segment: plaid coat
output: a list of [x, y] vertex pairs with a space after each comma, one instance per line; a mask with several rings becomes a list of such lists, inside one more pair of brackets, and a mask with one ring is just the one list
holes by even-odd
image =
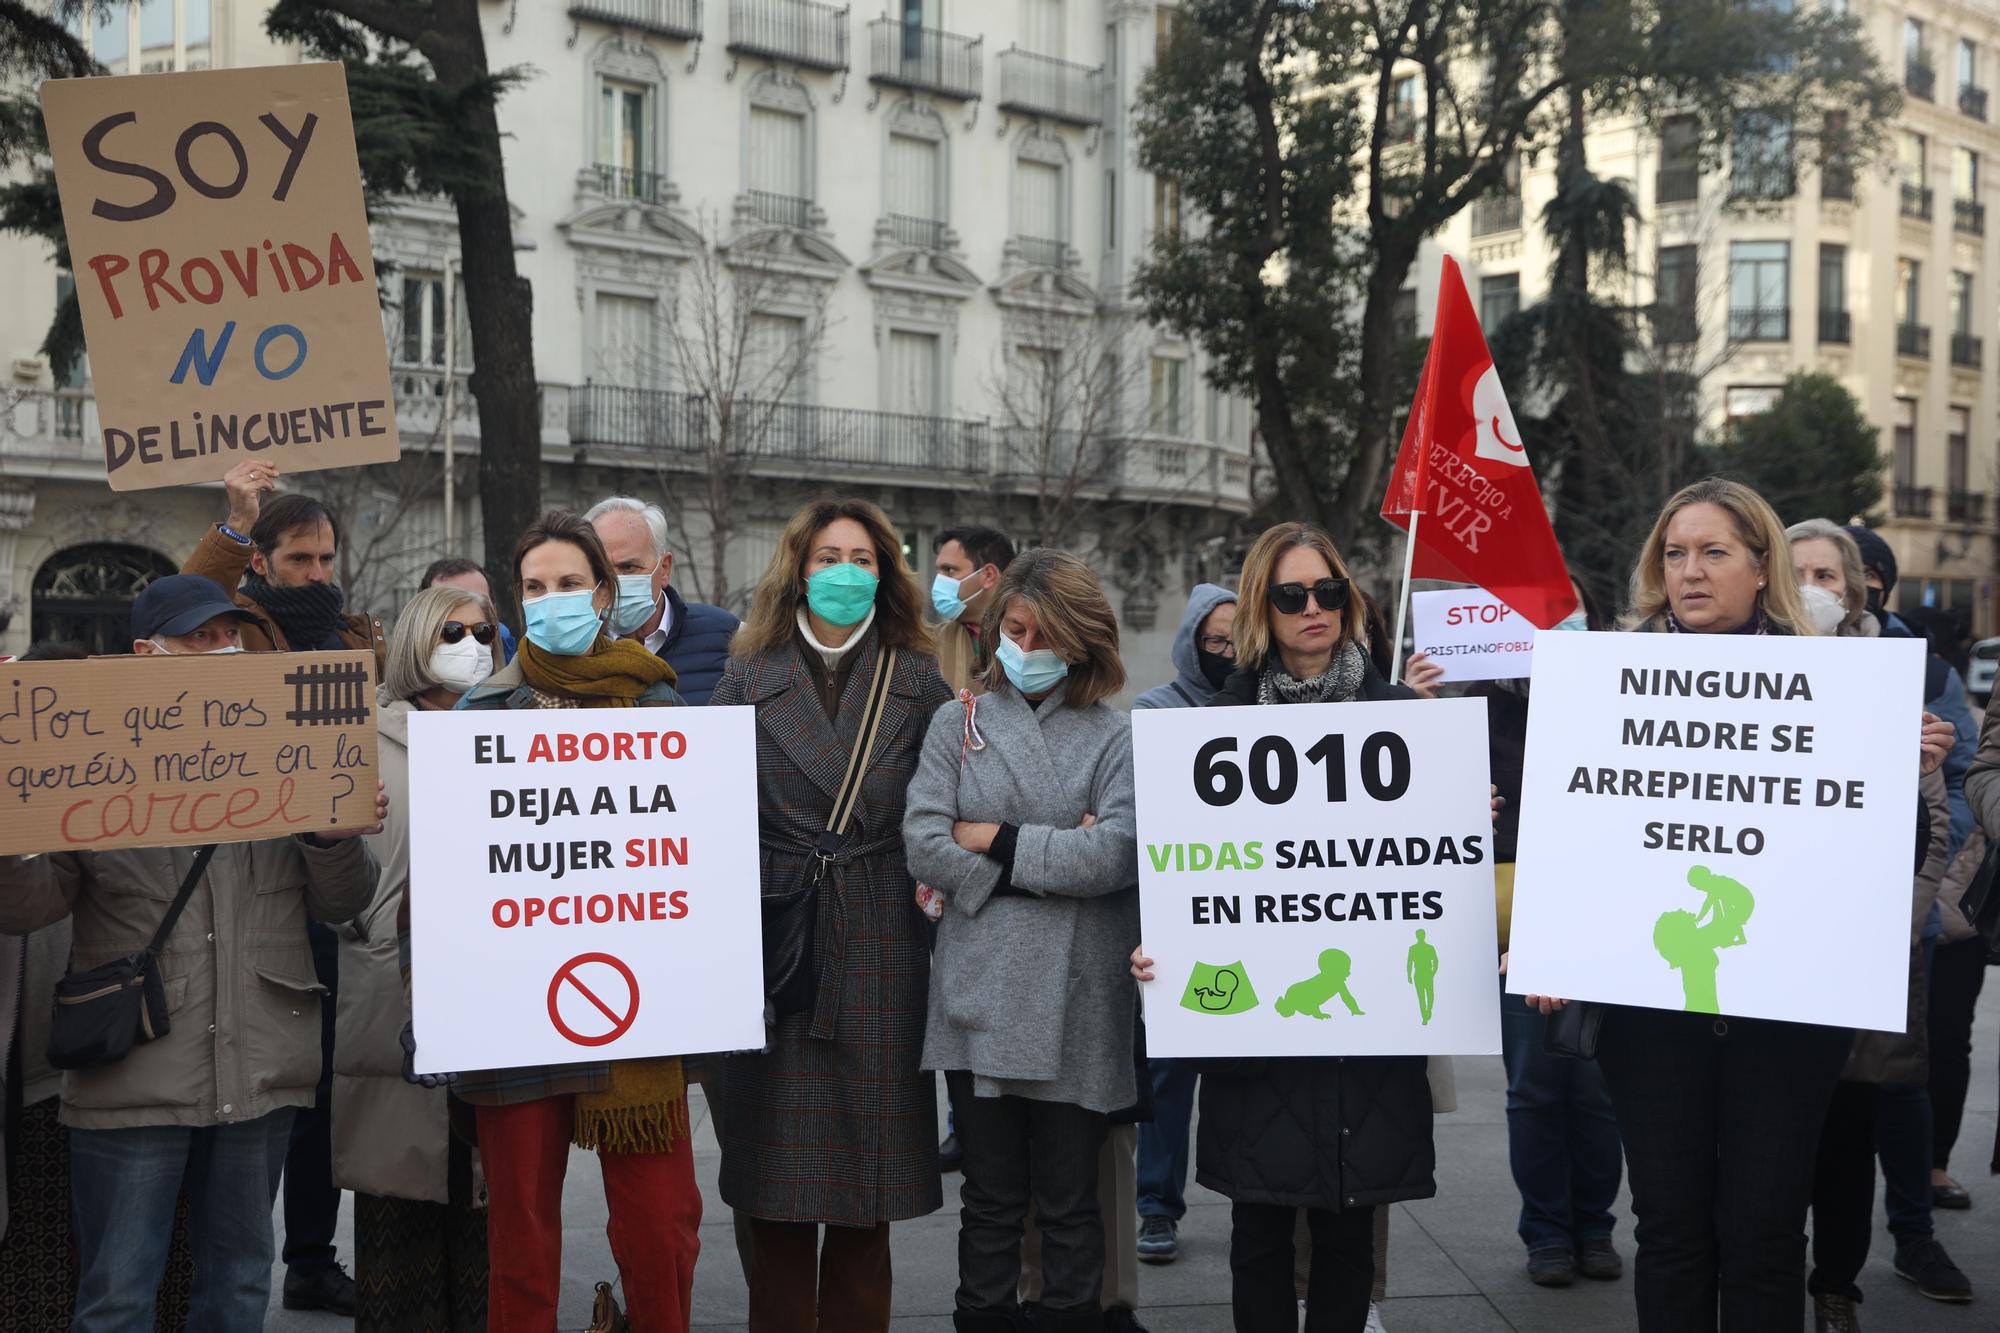
[[[725, 1202], [758, 1218], [865, 1226], [929, 1214], [942, 1204], [934, 1082], [919, 1066], [926, 1016], [929, 960], [926, 934], [905, 864], [901, 831], [905, 801], [931, 714], [951, 696], [932, 656], [899, 652], [878, 740], [847, 842], [821, 892], [815, 947], [819, 974], [816, 1010], [780, 1019], [766, 1053], [731, 1056], [725, 1073], [720, 1188]], [[854, 649], [857, 661], [830, 722], [796, 645], [730, 662], [710, 705], [749, 704], [756, 707], [762, 891], [770, 893], [796, 888], [839, 789], [876, 668], [878, 641], [871, 630]]]

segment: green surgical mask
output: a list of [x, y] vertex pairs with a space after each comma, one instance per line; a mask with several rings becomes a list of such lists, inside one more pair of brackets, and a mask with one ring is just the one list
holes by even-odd
[[809, 609], [827, 623], [844, 628], [861, 622], [873, 605], [879, 584], [877, 576], [857, 564], [841, 563], [816, 571], [807, 581], [807, 601]]

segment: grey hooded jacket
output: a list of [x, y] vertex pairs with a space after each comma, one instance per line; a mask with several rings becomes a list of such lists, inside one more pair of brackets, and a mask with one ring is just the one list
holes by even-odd
[[1200, 626], [1218, 605], [1237, 601], [1237, 593], [1218, 584], [1202, 583], [1194, 588], [1169, 652], [1178, 675], [1173, 682], [1143, 692], [1134, 701], [1133, 708], [1177, 708], [1206, 706], [1218, 692], [1201, 674], [1195, 641]]

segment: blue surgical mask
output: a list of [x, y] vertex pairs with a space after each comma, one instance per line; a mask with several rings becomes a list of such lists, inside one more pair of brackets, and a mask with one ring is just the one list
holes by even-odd
[[527, 640], [543, 651], [562, 656], [576, 656], [587, 652], [596, 640], [602, 624], [602, 617], [592, 603], [598, 584], [590, 589], [551, 593], [523, 602]]
[[610, 628], [613, 633], [622, 636], [635, 632], [649, 620], [658, 608], [659, 601], [653, 580], [658, 568], [657, 561], [654, 570], [639, 574], [617, 576], [617, 596], [610, 614]]
[[880, 580], [876, 575], [854, 563], [841, 563], [816, 571], [807, 581], [807, 602], [810, 610], [829, 624], [842, 627], [855, 625], [865, 618], [874, 603]]
[[959, 597], [959, 592], [965, 580], [954, 580], [941, 573], [935, 577], [931, 591], [932, 604], [939, 616], [946, 621], [957, 620], [966, 609], [967, 603]]
[[1552, 626], [1550, 631], [1588, 631], [1587, 614], [1580, 608]]
[[1031, 652], [1024, 651], [1014, 640], [1003, 633], [995, 656], [1009, 680], [1024, 696], [1039, 696], [1052, 689], [1066, 677], [1070, 666], [1050, 649], [1038, 649]]

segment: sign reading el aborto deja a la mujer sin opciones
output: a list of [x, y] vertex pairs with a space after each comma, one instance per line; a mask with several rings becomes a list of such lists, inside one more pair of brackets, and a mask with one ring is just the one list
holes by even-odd
[[400, 445], [344, 70], [336, 62], [246, 69], [46, 81], [41, 96], [85, 332], [109, 484], [116, 491], [216, 480], [245, 456], [264, 456], [289, 473], [393, 460]]

